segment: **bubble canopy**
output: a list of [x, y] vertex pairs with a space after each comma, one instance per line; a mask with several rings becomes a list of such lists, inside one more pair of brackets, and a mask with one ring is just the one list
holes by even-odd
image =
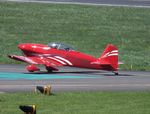
[[48, 45], [49, 47], [61, 50], [67, 50], [65, 51], [72, 50], [76, 50], [71, 46], [63, 43], [55, 42], [50, 42], [52, 43], [48, 43]]

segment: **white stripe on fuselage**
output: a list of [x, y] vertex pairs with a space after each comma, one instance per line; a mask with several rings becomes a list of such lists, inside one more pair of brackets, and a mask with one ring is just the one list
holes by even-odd
[[64, 65], [66, 65], [66, 63], [54, 57], [46, 57], [48, 58], [56, 61]]
[[40, 54], [34, 53], [30, 53], [30, 55], [35, 56], [41, 57], [45, 57], [51, 59], [52, 59], [64, 65], [68, 65], [67, 64], [71, 66], [73, 65], [70, 61], [62, 57], [58, 56], [52, 56], [52, 54]]
[[115, 50], [111, 51], [111, 53], [119, 52], [117, 51], [119, 50]]
[[112, 53], [114, 54], [110, 54], [107, 56], [117, 56], [119, 54], [117, 53]]
[[61, 60], [72, 66], [73, 64], [69, 61], [66, 59], [59, 56], [55, 56], [56, 58]]
[[109, 52], [102, 56], [102, 58], [104, 58], [110, 56], [118, 56], [118, 50], [114, 50], [110, 52]]

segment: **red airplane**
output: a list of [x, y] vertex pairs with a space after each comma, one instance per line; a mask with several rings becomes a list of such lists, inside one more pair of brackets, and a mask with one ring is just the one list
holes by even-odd
[[100, 58], [96, 58], [92, 56], [76, 51], [71, 47], [67, 45], [66, 44], [53, 42], [54, 43], [49, 43], [48, 45], [38, 44], [28, 43], [24, 44], [20, 44], [19, 43], [18, 48], [22, 50], [24, 54], [24, 56], [10, 55], [8, 55], [9, 58], [24, 62], [31, 64], [26, 67], [26, 69], [30, 72], [39, 71], [40, 69], [36, 66], [39, 64], [40, 64], [44, 65], [47, 71], [50, 72], [54, 71], [58, 71], [57, 65], [58, 66], [63, 66], [76, 67], [83, 68], [96, 69], [110, 71], [112, 71], [116, 74], [114, 75], [118, 75], [118, 48], [115, 46], [111, 44], [108, 44], [105, 49], [103, 53], [101, 54]]

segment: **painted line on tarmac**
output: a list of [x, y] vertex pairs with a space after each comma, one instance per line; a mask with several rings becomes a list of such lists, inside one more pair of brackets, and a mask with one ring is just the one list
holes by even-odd
[[150, 8], [150, 6], [138, 5], [123, 5], [119, 4], [121, 5], [117, 4], [102, 4], [96, 3], [98, 4], [92, 3], [87, 3], [73, 2], [62, 2], [48, 1], [41, 1], [27, 0], [2, 0], [5, 1], [18, 2], [22, 2], [26, 3], [24, 2], [37, 3], [44, 3], [48, 4], [46, 3], [55, 4], [63, 4], [74, 5], [72, 4], [77, 5], [84, 5], [99, 6], [106, 6], [121, 7], [127, 7], [142, 8]]
[[[56, 84], [51, 84], [52, 87], [150, 87], [150, 84], [95, 84], [97, 85], [89, 84], [76, 84], [78, 85], [74, 84], [73, 85], [71, 84], [60, 84], [54, 85]], [[18, 88], [22, 88], [27, 87], [25, 88], [30, 87], [34, 87], [38, 85], [1, 85], [1, 87], [9, 88], [9, 87], [13, 88], [20, 87]], [[43, 86], [45, 85], [40, 85]]]
[[31, 74], [33, 73], [29, 74], [17, 73], [12, 73], [8, 72], [10, 73], [4, 72], [0, 72], [0, 80], [19, 80], [23, 79], [30, 80], [35, 80], [50, 79], [76, 79], [91, 78], [98, 78], [95, 76], [83, 76], [75, 75], [67, 74], [69, 75], [59, 74], [61, 75], [55, 74]]

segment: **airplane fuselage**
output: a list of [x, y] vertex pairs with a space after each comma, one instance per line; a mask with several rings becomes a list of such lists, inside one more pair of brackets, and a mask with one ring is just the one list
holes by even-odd
[[99, 58], [96, 58], [90, 55], [82, 53], [78, 51], [75, 51], [71, 46], [63, 44], [64, 43], [58, 43], [52, 42], [54, 43], [49, 43], [48, 45], [38, 44], [29, 43], [23, 44], [19, 44], [18, 47], [24, 54], [23, 56], [12, 55], [8, 55], [9, 58], [24, 62], [30, 64], [25, 68], [30, 72], [38, 71], [39, 69], [36, 65], [40, 64], [44, 65], [47, 71], [50, 72], [54, 70], [58, 70], [57, 66], [62, 66], [77, 67], [82, 68], [97, 69], [111, 71], [117, 71], [118, 69], [118, 48], [111, 44], [108, 44], [103, 52]]
[[23, 51], [24, 55], [30, 57], [28, 56], [34, 57], [32, 56], [37, 57], [42, 57], [46, 58], [50, 60], [54, 58], [57, 61], [63, 64], [65, 64], [65, 66], [76, 67], [85, 68], [98, 69], [102, 68], [99, 65], [91, 64], [92, 61], [96, 61], [98, 59], [94, 57], [77, 51], [71, 50], [65, 51], [67, 50], [61, 50], [60, 48], [60, 50], [48, 47], [47, 45], [37, 44], [21, 44], [17, 47]]

